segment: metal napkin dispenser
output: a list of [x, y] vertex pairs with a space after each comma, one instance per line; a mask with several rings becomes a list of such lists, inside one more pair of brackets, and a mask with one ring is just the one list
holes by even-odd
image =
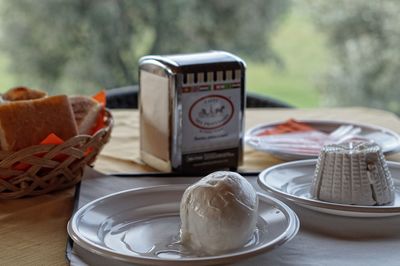
[[172, 171], [188, 173], [205, 173], [219, 169], [234, 170], [241, 164], [243, 155], [243, 130], [245, 99], [245, 62], [233, 54], [220, 51], [212, 51], [203, 53], [159, 56], [145, 56], [140, 59], [139, 80], [140, 138], [140, 147], [141, 159], [147, 164], [161, 171], [168, 172]]

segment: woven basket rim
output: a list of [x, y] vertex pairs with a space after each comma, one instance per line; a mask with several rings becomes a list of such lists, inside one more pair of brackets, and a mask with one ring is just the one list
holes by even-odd
[[35, 145], [16, 151], [0, 151], [0, 199], [9, 199], [39, 195], [73, 186], [81, 180], [85, 166], [92, 166], [97, 156], [101, 151], [105, 144], [109, 141], [114, 124], [113, 116], [109, 110], [105, 107], [104, 118], [105, 126], [92, 135], [77, 135], [65, 141], [61, 144], [41, 144]]

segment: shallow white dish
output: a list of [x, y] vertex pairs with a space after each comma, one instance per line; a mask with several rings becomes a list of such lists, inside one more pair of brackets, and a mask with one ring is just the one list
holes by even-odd
[[[342, 125], [351, 125], [355, 127], [359, 127], [361, 131], [358, 135], [374, 141], [381, 146], [383, 153], [389, 154], [400, 149], [400, 136], [395, 132], [385, 128], [376, 126], [345, 122], [324, 120], [296, 120], [300, 122], [307, 124], [316, 129], [329, 134]], [[257, 150], [269, 153], [283, 160], [293, 160], [312, 159], [318, 157], [318, 152], [314, 154], [298, 151], [286, 151], [283, 149], [279, 150], [273, 149], [269, 149], [267, 145], [260, 145], [256, 138], [253, 138], [263, 131], [273, 128], [286, 121], [276, 122], [277, 123], [262, 124], [248, 130], [245, 135], [245, 140], [246, 144]]]
[[340, 204], [327, 202], [311, 198], [310, 191], [314, 172], [317, 161], [315, 158], [310, 160], [303, 160], [284, 163], [271, 167], [260, 173], [258, 180], [259, 185], [264, 189], [294, 202], [295, 203], [307, 208], [326, 213], [337, 215], [355, 217], [380, 217], [400, 215], [400, 163], [392, 162], [388, 162], [389, 169], [393, 178], [395, 187], [395, 199], [393, 203], [389, 205], [379, 206], [364, 206]]
[[243, 248], [222, 255], [199, 257], [183, 252], [177, 243], [180, 225], [179, 206], [182, 194], [189, 185], [167, 185], [122, 191], [96, 200], [84, 206], [75, 213], [68, 223], [68, 232], [75, 245], [97, 256], [100, 261], [113, 259], [115, 264], [124, 263], [134, 263], [146, 265], [211, 265], [235, 262], [267, 251], [279, 246], [292, 239], [297, 233], [299, 229], [299, 221], [296, 214], [286, 205], [279, 200], [263, 194], [259, 194], [259, 218], [257, 224], [257, 229], [253, 237]]

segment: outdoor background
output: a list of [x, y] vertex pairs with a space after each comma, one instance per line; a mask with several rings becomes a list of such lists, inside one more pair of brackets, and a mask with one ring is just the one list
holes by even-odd
[[0, 0], [0, 93], [12, 87], [23, 85], [46, 90], [51, 94], [63, 93], [72, 94], [92, 94], [101, 89], [110, 89], [137, 83], [138, 58], [145, 55], [196, 52], [211, 50], [226, 50], [243, 58], [247, 64], [247, 89], [284, 101], [297, 107], [338, 106], [368, 106], [400, 113], [400, 15], [400, 0], [337, 0], [333, 1], [323, 0], [202, 0], [113, 0], [18, 0], [10, 1]]

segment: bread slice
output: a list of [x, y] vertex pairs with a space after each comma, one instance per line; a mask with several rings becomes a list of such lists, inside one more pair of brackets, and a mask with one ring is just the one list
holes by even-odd
[[9, 102], [0, 105], [0, 144], [2, 150], [11, 151], [16, 151], [32, 145], [40, 144], [49, 134], [53, 133], [62, 139], [65, 140], [77, 135], [77, 129], [71, 107], [67, 95], [60, 95], [58, 96], [52, 96], [40, 99], [32, 100]]
[[90, 97], [84, 96], [70, 96], [69, 98], [75, 118], [79, 134], [84, 134], [91, 135], [94, 127], [96, 126], [97, 120], [101, 112], [102, 108], [101, 104], [100, 104], [95, 100]]
[[16, 88], [12, 88], [5, 92], [2, 96], [3, 100], [10, 101], [28, 100], [35, 99], [43, 98], [47, 96], [47, 93], [43, 91], [26, 87], [14, 87]]

